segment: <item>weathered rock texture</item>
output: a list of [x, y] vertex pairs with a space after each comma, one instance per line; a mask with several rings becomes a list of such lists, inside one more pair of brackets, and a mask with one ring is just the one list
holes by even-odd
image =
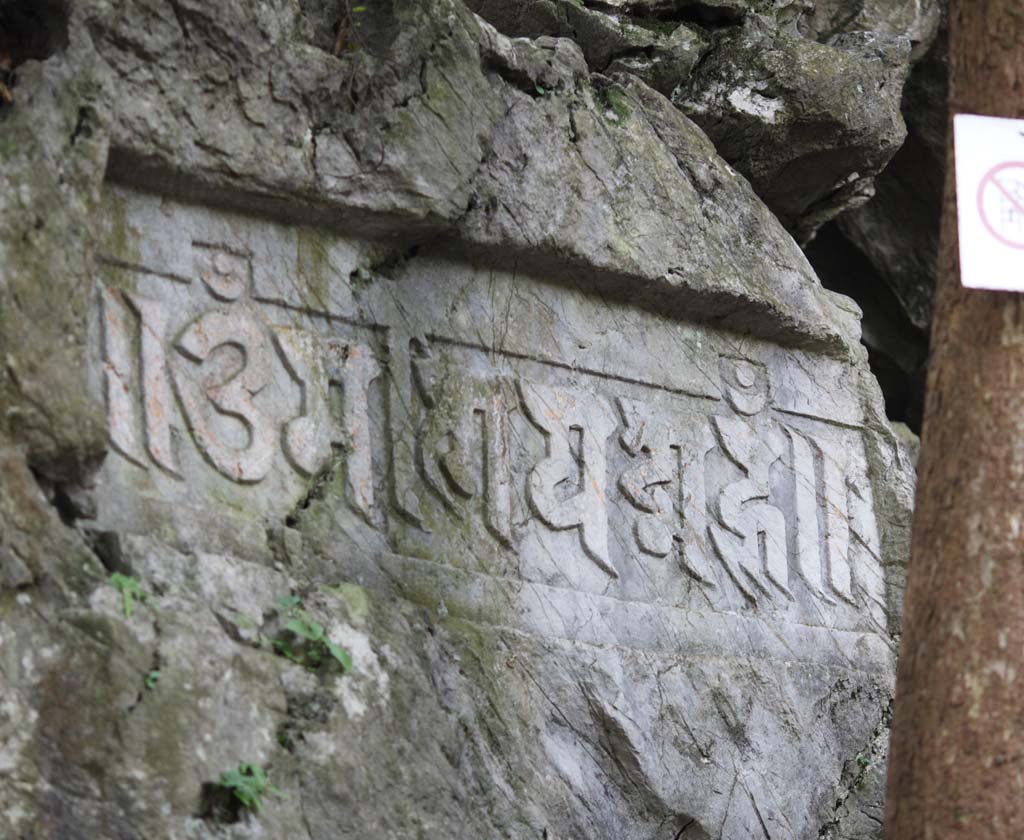
[[853, 296], [864, 311], [864, 341], [871, 354], [871, 364], [883, 387], [889, 416], [906, 421], [920, 433], [932, 306], [936, 278], [943, 177], [945, 171], [948, 63], [946, 33], [943, 28], [927, 53], [913, 67], [903, 92], [902, 109], [908, 128], [907, 140], [876, 182], [876, 194], [868, 203], [843, 215], [821, 230], [806, 252], [826, 287]]
[[935, 36], [941, 13], [939, 0], [920, 2], [803, 2], [799, 0], [695, 0], [691, 2], [579, 2], [575, 0], [541, 0], [510, 4], [497, 0], [469, 0], [472, 8], [507, 34], [523, 36], [556, 35], [570, 37], [580, 43], [590, 70], [612, 76], [629, 72], [667, 96], [708, 133], [723, 157], [750, 180], [755, 190], [799, 241], [808, 240], [822, 223], [867, 201], [874, 193], [874, 178], [898, 150], [907, 133], [900, 111], [901, 94], [911, 59], [923, 55]]
[[[514, 17], [533, 39], [508, 37], [508, 21], [450, 0], [372, 2], [341, 14], [325, 2], [82, 1], [70, 6], [66, 46], [16, 67], [15, 103], [0, 110], [0, 476], [0, 823], [16, 838], [358, 837], [533, 838], [877, 838], [913, 468], [886, 420], [851, 302], [822, 289], [794, 239], [702, 131], [673, 104], [684, 74], [710, 80], [731, 39], [765, 32], [767, 16], [740, 3], [683, 3], [688, 28], [620, 23], [616, 8], [535, 3]], [[243, 761], [263, 765], [277, 789], [256, 815], [232, 806], [216, 782]], [[662, 6], [636, 3], [621, 13], [672, 22]], [[320, 633], [353, 661], [344, 673]], [[125, 576], [141, 590], [128, 609]]]

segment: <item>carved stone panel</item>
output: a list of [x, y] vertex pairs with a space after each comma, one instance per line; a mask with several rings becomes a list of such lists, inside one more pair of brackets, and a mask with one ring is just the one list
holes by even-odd
[[[143, 529], [167, 515], [198, 528], [211, 521], [258, 533], [295, 521], [320, 482], [333, 481], [337, 491], [325, 499], [333, 531], [374, 550], [341, 558], [373, 575], [386, 555], [412, 570], [466, 611], [544, 634], [555, 632], [529, 604], [534, 597], [574, 598], [604, 616], [612, 601], [695, 616], [717, 613], [874, 633], [886, 622], [880, 549], [856, 397], [840, 386], [842, 370], [834, 361], [601, 301], [533, 277], [422, 256], [385, 280], [363, 273], [357, 286], [340, 268], [374, 246], [164, 201], [160, 230], [150, 227], [154, 198], [113, 190], [108, 200], [105, 282], [97, 294], [95, 382], [107, 405], [112, 457], [101, 474], [109, 500], [99, 517], [122, 527]], [[288, 295], [290, 275], [306, 289], [310, 240], [326, 253], [318, 298]], [[479, 600], [491, 586], [506, 592], [489, 608]], [[557, 633], [574, 639], [582, 629], [563, 626]]]

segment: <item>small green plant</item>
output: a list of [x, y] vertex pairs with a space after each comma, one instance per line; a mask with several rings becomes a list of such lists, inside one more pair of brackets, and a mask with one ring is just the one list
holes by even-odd
[[855, 760], [859, 771], [854, 783], [854, 788], [858, 790], [862, 789], [870, 781], [875, 781], [874, 775], [869, 772], [873, 765], [872, 756], [859, 753]]
[[155, 688], [161, 677], [161, 672], [158, 670], [153, 670], [147, 674], [144, 681], [145, 687], [148, 690], [152, 690]]
[[109, 583], [121, 593], [124, 616], [130, 619], [135, 601], [144, 602], [146, 597], [137, 578], [117, 572], [109, 577]]
[[329, 657], [339, 663], [344, 673], [350, 671], [353, 665], [350, 655], [342, 648], [330, 641], [323, 626], [314, 620], [303, 608], [300, 596], [289, 596], [279, 600], [277, 605], [278, 611], [286, 620], [284, 626], [285, 636], [274, 640], [273, 645], [276, 651], [287, 658], [311, 670], [315, 670], [322, 666]]
[[246, 808], [254, 813], [259, 813], [263, 804], [263, 796], [268, 793], [276, 796], [283, 797], [283, 793], [271, 784], [264, 770], [257, 764], [244, 762], [239, 764], [237, 769], [227, 771], [222, 774], [218, 783], [220, 787], [227, 791]]

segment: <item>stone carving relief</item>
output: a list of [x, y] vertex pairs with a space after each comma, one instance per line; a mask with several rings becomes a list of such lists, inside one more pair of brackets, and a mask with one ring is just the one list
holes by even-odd
[[[213, 310], [204, 314], [188, 325], [174, 345], [179, 355], [173, 367], [175, 385], [191, 431], [200, 450], [213, 466], [226, 477], [241, 483], [255, 483], [265, 478], [272, 466], [276, 436], [271, 420], [254, 401], [254, 397], [269, 385], [271, 376], [270, 346], [264, 326], [249, 313]], [[247, 442], [241, 446], [233, 446], [214, 430], [213, 412], [237, 419], [245, 426]], [[236, 359], [213, 366], [210, 373], [195, 370], [187, 371], [182, 359], [190, 360], [197, 369], [213, 357], [216, 350], [234, 349]], [[162, 422], [168, 423], [170, 418], [165, 415]]]
[[[333, 446], [341, 448], [346, 453], [346, 491], [349, 502], [368, 522], [372, 523], [375, 503], [371, 453], [370, 418], [368, 406], [370, 385], [382, 374], [382, 368], [367, 346], [333, 339], [323, 340], [314, 333], [287, 327], [277, 327], [274, 331], [275, 342], [290, 375], [302, 390], [302, 414], [287, 422], [283, 430], [283, 447], [288, 460], [297, 471], [306, 476], [314, 476], [329, 457]], [[342, 404], [339, 417], [332, 409], [331, 395], [334, 388], [340, 389]]]
[[[247, 286], [241, 279], [244, 263], [240, 258], [220, 253], [209, 258], [214, 270], [200, 275], [214, 302], [232, 302], [233, 307], [214, 306], [186, 323], [175, 335], [171, 325], [171, 306], [136, 293], [107, 287], [102, 288], [104, 376], [110, 438], [114, 449], [143, 470], [154, 464], [175, 478], [182, 478], [173, 429], [184, 426], [205, 460], [221, 475], [240, 484], [259, 484], [270, 474], [279, 449], [299, 475], [314, 476], [329, 462], [333, 447], [344, 451], [348, 502], [369, 522], [373, 519], [374, 499], [368, 397], [371, 383], [381, 375], [381, 365], [366, 345], [322, 337], [311, 331], [269, 324], [251, 302], [241, 300]], [[280, 365], [302, 393], [293, 415], [280, 424], [259, 405], [258, 396], [274, 382], [274, 365]], [[332, 407], [332, 391], [340, 393], [340, 409]]]
[[420, 397], [431, 413], [421, 432], [417, 458], [424, 480], [449, 511], [462, 517], [462, 501], [482, 497], [486, 524], [490, 532], [505, 546], [512, 547], [512, 504], [513, 482], [510, 446], [510, 414], [518, 409], [518, 400], [512, 380], [506, 377], [483, 378], [451, 374], [440, 377], [435, 361], [424, 351], [413, 365], [413, 374]]
[[528, 477], [528, 490], [531, 507], [540, 519], [553, 529], [579, 528], [581, 544], [587, 555], [610, 576], [619, 577], [609, 554], [608, 535], [606, 442], [616, 431], [618, 422], [608, 401], [596, 394], [520, 382], [522, 399], [531, 420], [545, 434], [547, 457], [534, 466]]
[[[518, 551], [526, 522], [539, 522], [552, 534], [575, 532], [580, 555], [558, 563], [591, 563], [613, 583], [641, 563], [662, 563], [707, 592], [734, 592], [749, 605], [788, 604], [805, 590], [824, 605], [855, 604], [863, 597], [859, 567], [879, 560], [878, 537], [862, 460], [853, 461], [840, 432], [817, 433], [813, 424], [795, 423], [773, 408], [769, 370], [756, 360], [729, 353], [719, 358], [720, 397], [705, 397], [700, 407], [616, 394], [614, 377], [587, 385], [536, 381], [536, 365], [529, 376], [489, 362], [467, 368], [443, 341], [374, 324], [360, 326], [383, 336], [375, 343], [339, 337], [323, 326], [267, 316], [270, 305], [252, 299], [249, 259], [213, 246], [196, 244], [197, 275], [188, 292], [208, 301], [182, 315], [169, 303], [140, 292], [104, 287], [101, 292], [103, 375], [112, 447], [133, 465], [186, 483], [182, 447], [192, 444], [210, 469], [239, 486], [257, 485], [282, 468], [308, 480], [332, 464], [342, 465], [347, 503], [369, 527], [388, 530], [396, 516], [426, 536], [440, 515], [460, 522], [478, 516], [501, 550]], [[370, 406], [379, 386], [384, 408]], [[282, 416], [280, 393], [288, 393], [288, 412]], [[386, 486], [390, 504], [377, 497]]]
[[699, 581], [711, 585], [714, 580], [708, 555], [707, 528], [707, 504], [704, 469], [705, 458], [716, 444], [706, 418], [686, 427], [679, 428], [659, 418], [648, 404], [621, 397], [619, 404], [625, 424], [621, 437], [622, 447], [637, 460], [619, 478], [619, 488], [628, 501], [642, 513], [636, 518], [635, 537], [639, 549], [655, 557], [666, 557], [677, 550], [682, 567]]

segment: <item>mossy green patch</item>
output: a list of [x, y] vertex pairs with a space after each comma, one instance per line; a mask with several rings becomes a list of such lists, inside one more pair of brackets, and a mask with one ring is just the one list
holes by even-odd
[[348, 609], [348, 617], [351, 622], [358, 625], [364, 625], [370, 611], [370, 601], [367, 591], [359, 585], [351, 583], [341, 583], [332, 585], [326, 585], [322, 588], [341, 598], [345, 603]]
[[631, 107], [628, 96], [622, 88], [616, 85], [605, 83], [594, 87], [594, 93], [599, 112], [607, 119], [611, 119], [615, 122], [623, 122], [631, 115]]
[[297, 230], [297, 240], [296, 279], [301, 285], [299, 291], [308, 308], [324, 312], [328, 309], [329, 287], [331, 277], [329, 257], [331, 244], [329, 235], [323, 231], [304, 227]]

